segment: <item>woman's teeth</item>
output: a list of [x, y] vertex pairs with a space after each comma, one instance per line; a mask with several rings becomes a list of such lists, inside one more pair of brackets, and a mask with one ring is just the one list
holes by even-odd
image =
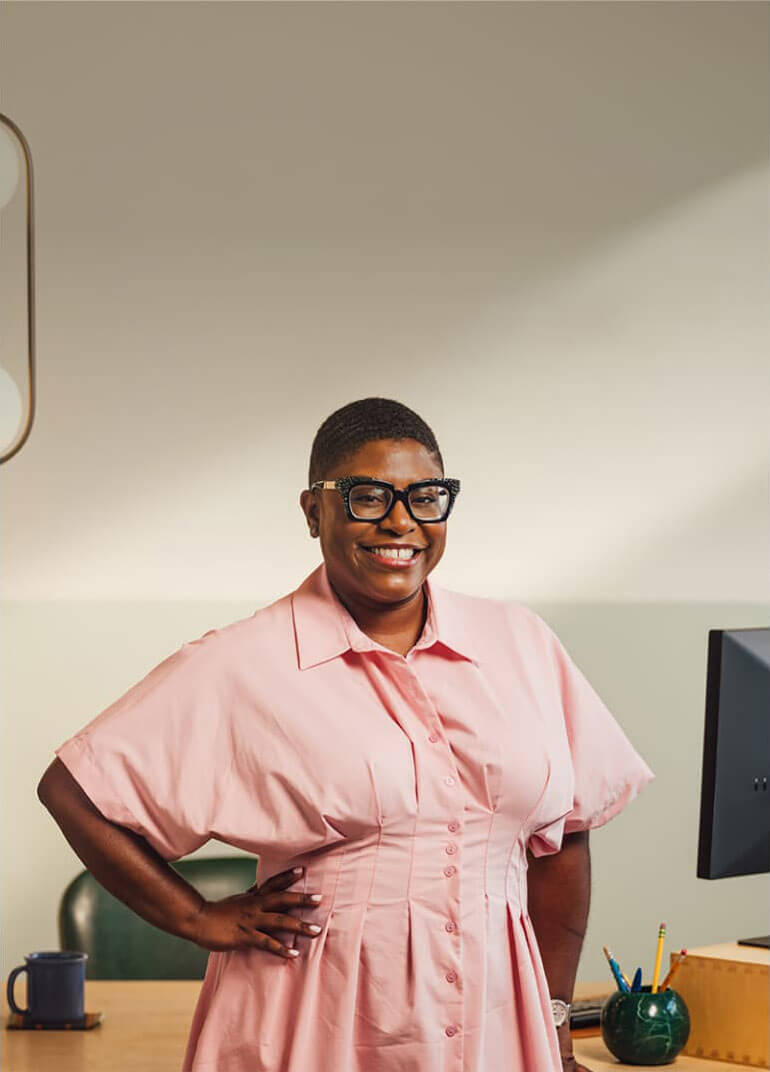
[[417, 553], [414, 549], [400, 548], [364, 548], [368, 551], [381, 557], [407, 560], [413, 558]]

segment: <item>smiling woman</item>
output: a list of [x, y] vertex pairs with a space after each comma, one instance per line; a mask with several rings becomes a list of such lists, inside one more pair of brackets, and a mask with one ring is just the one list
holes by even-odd
[[[211, 951], [186, 1048], [183, 1072], [489, 1072], [562, 1072], [570, 1063], [568, 1011], [580, 942], [562, 937], [585, 907], [575, 876], [585, 873], [586, 832], [616, 816], [654, 775], [544, 620], [523, 604], [462, 594], [439, 586], [431, 575], [441, 558], [460, 481], [446, 476], [434, 434], [416, 413], [394, 400], [368, 397], [341, 408], [322, 424], [313, 442], [308, 485], [299, 498], [310, 536], [319, 539], [323, 561], [294, 591], [247, 617], [184, 645], [59, 748], [39, 795], [96, 879], [146, 919]], [[260, 884], [220, 901], [206, 901], [167, 865], [212, 837], [258, 855]]]
[[447, 521], [460, 487], [458, 480], [445, 479], [442, 455], [432, 430], [414, 411], [395, 401], [375, 396], [346, 405], [327, 418], [316, 434], [311, 451], [308, 487], [299, 498], [312, 537], [319, 537], [331, 589], [365, 632], [396, 652], [405, 656], [422, 632], [426, 610], [423, 582], [444, 555]]

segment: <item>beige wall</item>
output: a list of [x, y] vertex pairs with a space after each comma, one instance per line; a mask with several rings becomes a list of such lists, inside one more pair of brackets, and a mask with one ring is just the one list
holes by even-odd
[[[657, 924], [665, 917], [673, 943], [688, 946], [766, 931], [764, 876], [707, 883], [694, 879], [707, 629], [764, 623], [767, 594], [766, 6], [755, 4], [5, 3], [0, 107], [21, 126], [33, 149], [37, 178], [39, 402], [32, 438], [2, 473], [3, 971], [30, 949], [54, 945], [56, 898], [80, 865], [33, 794], [55, 747], [184, 640], [246, 614], [293, 588], [319, 561], [297, 505], [314, 431], [333, 408], [370, 393], [399, 398], [424, 415], [439, 437], [448, 471], [464, 481], [438, 580], [462, 591], [519, 599], [546, 613], [659, 777], [623, 815], [593, 836], [595, 889], [580, 978], [605, 978], [602, 943], [649, 970]], [[16, 368], [19, 313], [4, 294], [3, 362]], [[493, 520], [487, 513], [505, 475], [509, 490]]]

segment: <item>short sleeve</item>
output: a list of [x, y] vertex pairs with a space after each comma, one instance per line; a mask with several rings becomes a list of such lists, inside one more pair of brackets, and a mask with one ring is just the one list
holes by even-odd
[[104, 817], [141, 835], [168, 861], [176, 860], [199, 847], [212, 837], [232, 760], [227, 729], [228, 683], [218, 655], [216, 629], [199, 639], [183, 645], [54, 751]]
[[528, 846], [534, 857], [559, 852], [565, 834], [600, 827], [619, 814], [656, 775], [637, 751], [620, 725], [554, 632], [542, 619], [538, 619], [544, 636], [548, 657], [546, 664], [552, 668], [567, 740], [573, 787], [571, 809], [558, 819], [533, 831]]

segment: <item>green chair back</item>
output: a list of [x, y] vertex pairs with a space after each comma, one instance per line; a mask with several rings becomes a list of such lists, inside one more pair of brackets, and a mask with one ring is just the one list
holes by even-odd
[[[194, 943], [170, 934], [145, 921], [100, 885], [89, 871], [83, 871], [70, 882], [62, 895], [58, 916], [60, 949], [87, 952], [86, 979], [203, 979], [209, 952]], [[256, 881], [257, 859], [253, 857], [210, 857], [174, 861], [171, 866], [208, 900], [219, 900], [247, 889]]]

